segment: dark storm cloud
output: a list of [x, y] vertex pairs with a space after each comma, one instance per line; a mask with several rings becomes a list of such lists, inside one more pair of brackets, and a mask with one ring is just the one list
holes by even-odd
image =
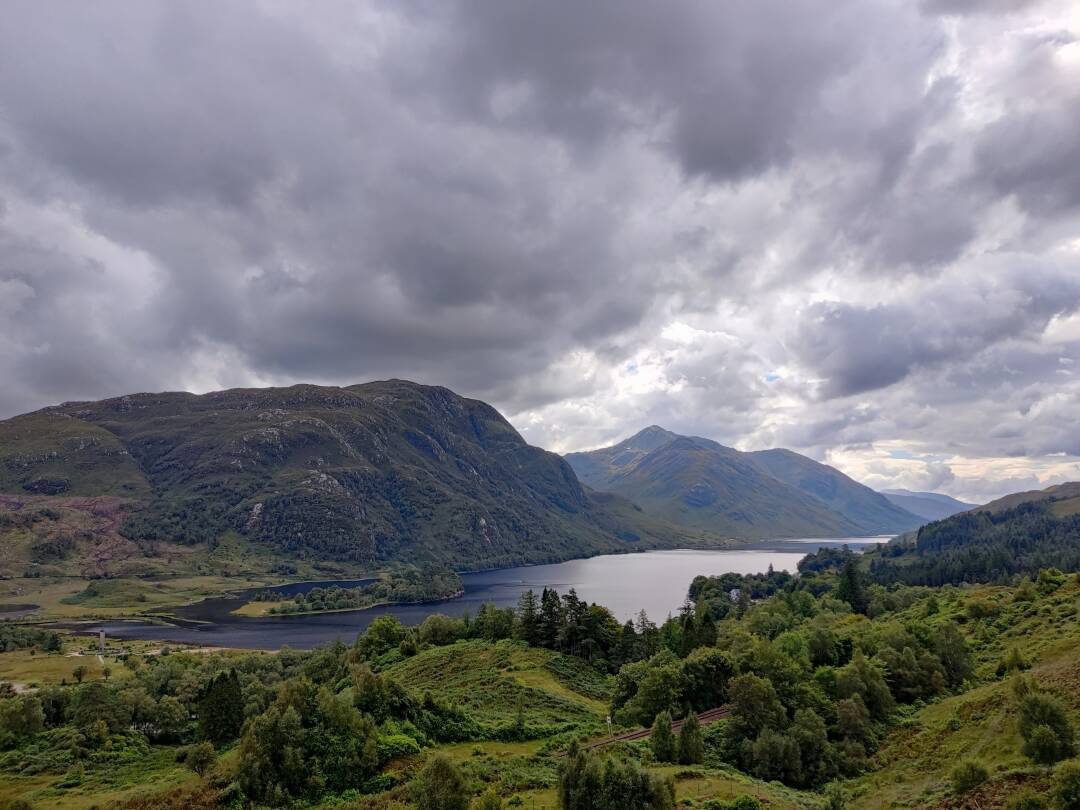
[[[587, 3], [323, 3], [305, 9], [269, 2], [30, 3], [6, 3], [0, 46], [0, 416], [53, 402], [144, 389], [412, 377], [488, 398], [531, 423], [536, 440], [580, 445], [650, 420], [726, 440], [787, 441], [824, 452], [830, 441], [859, 446], [944, 425], [938, 406], [980, 408], [1003, 429], [985, 443], [997, 452], [1070, 446], [1052, 426], [1072, 400], [1072, 343], [1047, 344], [1040, 335], [1078, 307], [1069, 235], [1080, 197], [1077, 87], [1066, 17], [1045, 4], [1028, 20], [1023, 2], [745, 0], [667, 5], [637, 0]], [[1027, 442], [1017, 442], [1014, 410], [1028, 426]]]
[[[791, 344], [804, 363], [824, 380], [822, 394], [827, 397], [843, 397], [883, 388], [900, 382], [918, 368], [967, 362], [1005, 341], [1020, 339], [1037, 340], [1055, 316], [1070, 315], [1080, 309], [1080, 263], [1074, 261], [1063, 266], [1046, 266], [1016, 257], [1002, 256], [971, 267], [969, 272], [922, 289], [912, 300], [899, 297], [892, 302], [868, 307], [826, 301], [807, 307]], [[981, 385], [991, 387], [996, 379], [988, 374]]]

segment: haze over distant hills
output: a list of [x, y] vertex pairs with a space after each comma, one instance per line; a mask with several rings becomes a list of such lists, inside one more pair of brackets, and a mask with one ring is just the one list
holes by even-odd
[[746, 538], [870, 535], [908, 531], [925, 521], [835, 469], [785, 449], [745, 453], [704, 438], [682, 436], [653, 425], [626, 440], [607, 448], [565, 456], [581, 480], [593, 488], [626, 496], [656, 517], [684, 526], [719, 531]]
[[888, 489], [879, 491], [887, 498], [898, 506], [931, 521], [943, 519], [974, 508], [978, 505], [960, 501], [947, 495], [933, 492], [918, 492], [902, 489]]

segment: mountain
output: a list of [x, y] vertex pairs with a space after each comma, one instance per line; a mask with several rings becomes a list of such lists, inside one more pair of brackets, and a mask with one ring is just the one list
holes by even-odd
[[6, 545], [3, 569], [49, 563], [55, 569], [73, 556], [97, 574], [131, 569], [132, 560], [170, 558], [178, 564], [193, 552], [234, 546], [245, 559], [346, 561], [366, 565], [385, 560], [432, 560], [465, 567], [491, 567], [694, 541], [684, 531], [665, 526], [618, 496], [587, 490], [560, 456], [529, 445], [493, 407], [442, 388], [392, 380], [340, 388], [305, 385], [281, 388], [227, 390], [199, 396], [188, 393], [137, 394], [96, 402], [69, 403], [0, 422], [0, 541]]
[[997, 513], [1028, 503], [1048, 502], [1055, 513], [1063, 516], [1068, 515], [1080, 510], [1080, 482], [1068, 482], [1043, 489], [1010, 494], [981, 506], [977, 507], [977, 511]]
[[[587, 452], [571, 453], [565, 457], [583, 482], [594, 488], [623, 495], [641, 506], [646, 512], [670, 522], [700, 530], [709, 530], [749, 539], [776, 537], [816, 537], [875, 534], [910, 529], [922, 521], [834, 470], [788, 451], [770, 451], [766, 454], [745, 453], [704, 438], [681, 436], [654, 425], [613, 446]], [[836, 506], [848, 506], [853, 512], [849, 515]]]
[[816, 498], [833, 510], [840, 513], [860, 527], [861, 532], [872, 534], [889, 534], [913, 529], [925, 522], [918, 514], [892, 502], [887, 498], [831, 467], [786, 449], [773, 449], [748, 453], [749, 457], [772, 476]]
[[928, 585], [967, 582], [1002, 582], [1018, 574], [1033, 576], [1043, 569], [1056, 568], [1066, 571], [1080, 570], [1080, 481], [1051, 487], [1044, 490], [1015, 493], [985, 505], [921, 527], [917, 532], [898, 538], [887, 546], [868, 554], [870, 569], [878, 581]]
[[889, 489], [880, 491], [886, 498], [897, 506], [930, 521], [940, 520], [974, 508], [978, 505], [963, 502], [943, 494], [931, 492], [915, 492], [903, 489]]

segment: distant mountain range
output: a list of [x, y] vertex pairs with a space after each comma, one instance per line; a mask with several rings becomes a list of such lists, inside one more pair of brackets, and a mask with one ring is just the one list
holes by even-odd
[[879, 491], [896, 505], [929, 521], [941, 520], [955, 514], [975, 508], [976, 504], [966, 503], [943, 494], [932, 492], [918, 492], [902, 489], [890, 489]]
[[896, 533], [914, 529], [926, 521], [835, 469], [784, 449], [745, 453], [701, 437], [681, 436], [654, 425], [611, 447], [565, 456], [581, 480], [592, 488], [625, 496], [655, 517], [687, 528], [712, 530], [741, 538], [852, 536]]
[[394, 380], [344, 387], [299, 385], [287, 388], [237, 389], [198, 396], [187, 393], [138, 394], [95, 402], [69, 403], [0, 422], [0, 574], [38, 572], [111, 574], [173, 571], [201, 558], [213, 570], [257, 567], [303, 560], [333, 560], [369, 565], [388, 560], [436, 561], [464, 568], [487, 568], [647, 547], [683, 546], [718, 537], [665, 525], [618, 495], [589, 491], [560, 456], [529, 445], [493, 407], [442, 388]]

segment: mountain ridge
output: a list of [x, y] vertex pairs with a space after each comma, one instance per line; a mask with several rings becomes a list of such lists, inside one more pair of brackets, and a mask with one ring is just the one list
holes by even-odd
[[[116, 536], [152, 555], [156, 546], [210, 548], [232, 537], [247, 543], [253, 553], [277, 554], [290, 559], [325, 559], [371, 565], [390, 560], [429, 560], [468, 567], [491, 567], [715, 540], [704, 532], [690, 535], [651, 517], [617, 496], [585, 488], [561, 456], [529, 445], [496, 408], [445, 389], [396, 379], [339, 387], [302, 384], [283, 388], [230, 389], [201, 395], [179, 392], [134, 394], [93, 402], [66, 403], [0, 422], [0, 493], [50, 498], [123, 497], [139, 505], [123, 515]], [[32, 555], [20, 552], [14, 561], [33, 565]]]
[[[871, 535], [911, 529], [920, 524], [919, 518], [901, 509], [836, 470], [789, 451], [762, 451], [764, 455], [745, 453], [705, 438], [681, 436], [654, 424], [610, 447], [565, 455], [580, 479], [591, 487], [624, 495], [650, 513], [671, 522], [700, 529], [710, 529], [752, 539], [772, 537]], [[793, 465], [792, 456], [805, 473], [803, 479], [831, 477], [833, 489], [841, 489], [860, 506], [853, 516], [831, 507], [821, 487], [787, 474], [780, 468]], [[876, 519], [871, 519], [872, 505], [880, 511]]]

